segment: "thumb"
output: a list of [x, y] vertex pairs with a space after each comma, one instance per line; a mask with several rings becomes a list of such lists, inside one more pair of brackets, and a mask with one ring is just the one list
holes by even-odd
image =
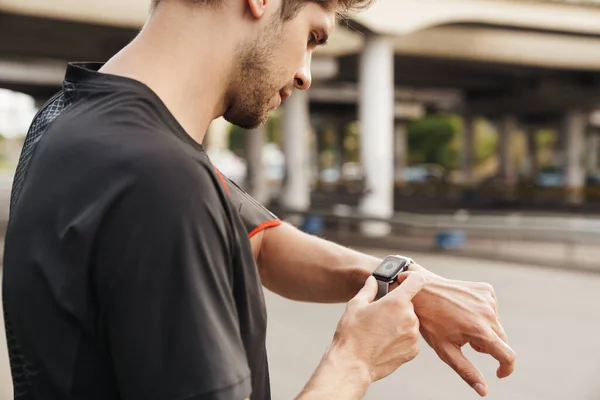
[[405, 296], [408, 300], [412, 300], [423, 288], [425, 284], [425, 279], [420, 273], [412, 272], [406, 272], [398, 275], [397, 281], [400, 286], [392, 292], [393, 296]]
[[355, 302], [363, 304], [368, 304], [374, 301], [377, 294], [378, 287], [377, 286], [376, 280], [373, 276], [369, 276], [364, 285], [362, 289], [355, 295], [354, 300]]

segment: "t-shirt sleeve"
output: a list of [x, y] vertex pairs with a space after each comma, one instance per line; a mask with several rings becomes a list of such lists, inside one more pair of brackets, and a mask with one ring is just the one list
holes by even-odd
[[107, 214], [98, 238], [95, 279], [101, 308], [100, 329], [110, 353], [121, 395], [124, 400], [243, 400], [251, 394], [250, 370], [241, 337], [233, 286], [233, 247], [236, 241], [231, 222], [232, 210], [216, 176], [203, 165], [192, 168], [170, 165], [171, 159], [156, 168], [141, 165], [135, 169], [144, 171], [136, 175], [131, 183], [123, 183], [120, 197]]
[[248, 234], [250, 238], [259, 232], [265, 229], [281, 225], [281, 220], [274, 214], [264, 206], [257, 201], [235, 183], [217, 170], [218, 173], [224, 187], [227, 192], [234, 207], [238, 212], [246, 228]]

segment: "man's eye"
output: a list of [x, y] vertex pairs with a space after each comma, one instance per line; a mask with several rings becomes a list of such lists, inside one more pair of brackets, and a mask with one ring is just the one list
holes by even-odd
[[314, 33], [310, 33], [309, 38], [309, 44], [313, 45], [317, 45], [317, 41], [318, 41], [317, 37]]

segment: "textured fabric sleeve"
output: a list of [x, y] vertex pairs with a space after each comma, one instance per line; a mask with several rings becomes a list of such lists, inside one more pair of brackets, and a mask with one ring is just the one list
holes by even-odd
[[128, 188], [111, 210], [99, 235], [97, 251], [97, 289], [102, 308], [100, 327], [110, 351], [122, 398], [126, 400], [243, 400], [251, 394], [250, 372], [241, 336], [238, 315], [234, 296], [232, 262], [236, 245], [232, 231], [230, 209], [216, 176], [207, 167], [191, 168], [169, 159], [153, 161], [160, 168], [148, 167], [141, 161], [139, 177]]
[[238, 212], [245, 225], [248, 234], [250, 238], [262, 230], [272, 227], [279, 226], [281, 223], [280, 219], [265, 207], [253, 198], [236, 184], [217, 170], [217, 172], [226, 191], [227, 192], [234, 207]]

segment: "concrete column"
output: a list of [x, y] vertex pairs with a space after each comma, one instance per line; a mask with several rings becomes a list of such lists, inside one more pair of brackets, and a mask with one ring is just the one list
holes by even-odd
[[269, 199], [268, 185], [265, 166], [263, 160], [263, 148], [266, 138], [266, 126], [263, 125], [255, 129], [246, 131], [244, 139], [245, 153], [245, 157], [247, 164], [247, 189], [249, 194], [260, 203], [265, 204]]
[[[365, 41], [365, 47], [360, 59], [359, 72], [359, 108], [361, 161], [366, 180], [366, 188], [369, 192], [364, 196], [360, 205], [360, 212], [368, 216], [387, 219], [393, 216], [394, 129], [394, 54], [392, 42], [388, 37], [368, 35]], [[377, 237], [388, 235], [392, 227], [386, 223], [365, 223], [361, 225], [361, 232], [366, 236]]]
[[535, 182], [539, 173], [539, 169], [538, 150], [536, 136], [537, 138], [537, 132], [533, 129], [528, 129], [526, 133], [527, 143], [527, 150], [528, 178]]
[[586, 174], [585, 171], [585, 135], [587, 120], [586, 114], [580, 110], [569, 110], [565, 117], [565, 139], [566, 144], [565, 159], [565, 181], [567, 192], [567, 201], [572, 204], [581, 204], [584, 199], [584, 191]]
[[296, 90], [284, 104], [282, 125], [283, 135], [283, 148], [286, 166], [286, 174], [281, 196], [282, 206], [287, 209], [298, 211], [308, 210], [310, 206], [310, 132], [309, 109], [309, 100], [307, 92]]
[[408, 147], [407, 126], [406, 122], [403, 121], [396, 124], [395, 129], [395, 180], [403, 183], [403, 172], [408, 165]]
[[568, 117], [563, 117], [563, 120], [561, 122], [556, 124], [556, 137], [554, 149], [554, 153], [555, 161], [557, 166], [562, 166], [563, 173], [566, 174], [567, 157], [566, 150], [567, 146], [568, 126]]
[[467, 186], [471, 185], [473, 182], [473, 171], [475, 154], [474, 153], [474, 141], [473, 116], [466, 114], [468, 115], [463, 115], [462, 137], [461, 158], [461, 163], [463, 179], [463, 184]]
[[207, 149], [214, 150], [221, 150], [229, 148], [229, 133], [231, 126], [224, 118], [220, 117], [212, 121], [208, 128], [208, 130], [203, 144], [204, 144]]
[[511, 193], [514, 189], [516, 183], [517, 173], [511, 149], [512, 139], [513, 135], [517, 128], [517, 121], [515, 117], [511, 115], [507, 115], [502, 118], [501, 127], [499, 134], [500, 152], [499, 163], [500, 175], [504, 186], [507, 191], [507, 194]]
[[598, 168], [600, 144], [600, 132], [594, 129], [590, 132], [588, 136], [587, 147], [587, 170], [593, 173], [597, 172]]
[[346, 158], [347, 157], [345, 148], [346, 132], [346, 125], [344, 121], [340, 121], [337, 125], [337, 148], [338, 146], [337, 157], [338, 166], [340, 173], [340, 179], [343, 179], [342, 175], [341, 175]]

